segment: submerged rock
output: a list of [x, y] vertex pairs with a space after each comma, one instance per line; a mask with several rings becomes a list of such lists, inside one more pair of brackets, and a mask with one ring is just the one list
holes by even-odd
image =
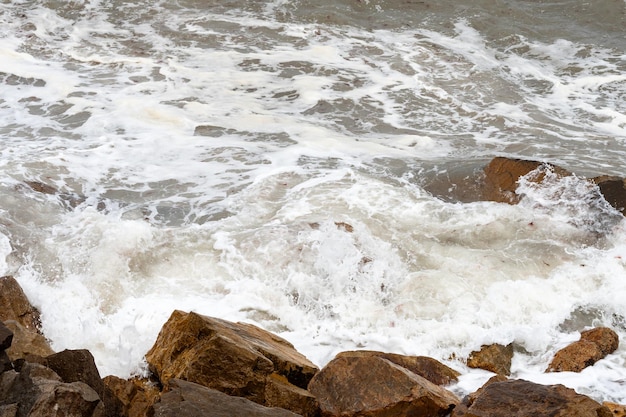
[[309, 390], [318, 398], [323, 417], [338, 416], [346, 417], [353, 416], [371, 417], [396, 416], [446, 416], [459, 401], [454, 394], [401, 366], [382, 357], [373, 355], [355, 356], [344, 355], [335, 358], [310, 380]]
[[508, 380], [506, 381], [497, 381], [486, 384], [471, 401], [462, 404], [452, 411], [451, 417], [518, 417], [539, 416], [562, 417], [610, 417], [611, 413], [608, 408], [586, 396], [578, 394], [573, 390], [560, 385], [546, 386], [523, 380]]
[[[150, 368], [165, 386], [173, 378], [186, 380], [236, 396], [244, 397], [263, 405], [282, 406], [300, 410], [308, 409], [311, 399], [305, 390], [312, 377], [318, 372], [318, 368], [301, 354], [286, 340], [249, 324], [235, 323], [191, 313], [175, 311], [162, 329], [155, 344], [145, 356]], [[267, 382], [274, 374], [284, 377], [284, 384], [277, 384], [273, 381]], [[300, 396], [300, 405], [294, 405], [294, 396]], [[280, 398], [285, 398], [286, 404], [280, 404]], [[285, 392], [281, 394], [275, 392], [284, 388]], [[268, 387], [272, 389], [268, 397]]]
[[618, 348], [619, 340], [618, 336], [612, 329], [601, 327], [582, 332], [580, 340], [575, 342], [556, 352], [546, 372], [560, 372], [564, 371], [579, 372], [585, 368], [594, 364], [598, 361], [614, 351]]

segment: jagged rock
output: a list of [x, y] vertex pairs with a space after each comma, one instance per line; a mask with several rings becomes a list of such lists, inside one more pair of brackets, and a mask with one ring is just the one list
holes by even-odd
[[603, 358], [608, 354], [614, 352], [618, 346], [618, 335], [612, 330], [608, 328], [595, 328], [581, 333], [581, 337], [579, 341], [575, 342], [556, 352], [556, 354], [545, 372], [560, 372], [564, 371], [579, 372]]
[[471, 353], [467, 361], [467, 365], [472, 368], [478, 368], [490, 371], [499, 374], [509, 376], [513, 354], [513, 348], [512, 343], [506, 346], [499, 344], [492, 344], [490, 345], [483, 345], [479, 351], [475, 351]]
[[265, 397], [265, 401], [264, 405], [268, 407], [278, 407], [287, 409], [299, 415], [306, 417], [316, 417], [320, 415], [320, 411], [319, 404], [315, 396], [308, 391], [289, 383], [284, 376], [277, 374], [272, 374], [266, 379]]
[[77, 382], [82, 382], [88, 385], [97, 392], [101, 400], [104, 396], [104, 384], [101, 378], [92, 355], [88, 350], [82, 349], [80, 350], [65, 350], [61, 352], [50, 355], [45, 358], [45, 365], [58, 374], [64, 382], [68, 383]]
[[[160, 392], [158, 388], [147, 379], [135, 378], [127, 380], [114, 376], [108, 376], [103, 379], [106, 391], [104, 401], [107, 414], [126, 417], [143, 417], [147, 415], [148, 411], [159, 398]], [[116, 414], [107, 410], [119, 410]]]
[[[496, 157], [484, 168], [485, 178], [485, 185], [483, 191], [483, 197], [485, 200], [515, 204], [519, 202], [519, 196], [516, 192], [519, 178], [542, 166], [546, 166], [553, 170], [557, 175], [562, 176], [572, 175], [571, 173], [559, 167], [541, 162], [537, 161], [526, 160], [502, 157]], [[545, 175], [540, 173], [533, 181], [540, 183], [543, 179]]]
[[355, 416], [367, 417], [398, 416], [446, 416], [459, 401], [454, 394], [416, 374], [384, 358], [376, 356], [341, 356], [335, 358], [312, 379], [308, 388], [318, 399], [323, 417], [340, 416], [344, 417]]
[[233, 397], [218, 391], [190, 382], [177, 379], [170, 379], [166, 391], [161, 397], [159, 402], [153, 405], [154, 417], [196, 417], [200, 416], [223, 417], [297, 417], [298, 415], [284, 409], [265, 407], [243, 398]]
[[32, 306], [18, 282], [11, 276], [0, 277], [0, 321], [5, 322], [12, 320], [16, 321], [29, 330], [35, 332], [39, 332], [40, 322], [40, 314], [38, 310]]
[[104, 409], [101, 401], [96, 392], [87, 385], [81, 382], [64, 383], [56, 373], [43, 365], [31, 363], [25, 363], [20, 373], [11, 370], [0, 375], [0, 406], [6, 406], [17, 405], [16, 417], [40, 417], [59, 416], [63, 415], [77, 417], [102, 417]]
[[335, 357], [341, 357], [374, 356], [386, 359], [420, 376], [437, 385], [448, 385], [456, 381], [460, 373], [432, 358], [421, 356], [410, 356], [373, 351], [349, 351], [340, 353]]
[[589, 398], [561, 385], [546, 386], [523, 380], [509, 380], [500, 382], [493, 382], [483, 387], [480, 393], [469, 406], [462, 404], [453, 410], [451, 417], [518, 417], [539, 416], [562, 417], [610, 417], [611, 413], [608, 408]]
[[623, 214], [626, 215], [626, 183], [624, 178], [601, 176], [592, 179], [598, 186], [606, 201]]
[[25, 358], [30, 355], [33, 355], [45, 357], [55, 353], [50, 346], [48, 341], [40, 333], [30, 330], [16, 321], [12, 320], [5, 321], [5, 324], [13, 333], [14, 335], [11, 347], [5, 351], [13, 361], [21, 358]]
[[497, 374], [492, 377], [480, 388], [476, 391], [468, 395], [463, 398], [461, 404], [456, 407], [465, 409], [473, 404], [474, 400], [479, 397], [487, 386], [493, 383], [498, 382], [508, 381], [507, 377], [501, 374]]
[[[171, 378], [183, 379], [236, 396], [241, 396], [263, 405], [268, 401], [266, 397], [267, 378], [273, 374], [283, 375], [289, 383], [304, 390], [318, 368], [301, 354], [286, 340], [249, 324], [235, 323], [191, 313], [175, 311], [162, 329], [152, 349], [147, 353], [146, 358], [151, 370], [165, 386]], [[303, 394], [302, 401], [307, 404], [311, 400]], [[290, 390], [286, 397], [293, 398], [294, 390]], [[273, 392], [274, 398], [280, 398]]]
[[618, 404], [610, 402], [603, 402], [603, 405], [609, 409], [613, 417], [626, 417], [626, 405]]

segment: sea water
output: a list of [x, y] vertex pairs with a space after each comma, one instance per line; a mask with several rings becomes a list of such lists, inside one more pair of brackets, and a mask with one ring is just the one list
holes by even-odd
[[[85, 348], [92, 352], [102, 375], [128, 376], [145, 372], [144, 356], [173, 309], [251, 323], [283, 336], [321, 368], [342, 350], [363, 349], [432, 356], [464, 374], [452, 389], [461, 394], [475, 390], [492, 374], [467, 368], [462, 360], [485, 343], [515, 344], [512, 377], [569, 386], [596, 399], [626, 403], [626, 346], [580, 373], [543, 373], [555, 351], [578, 339], [580, 331], [595, 326], [610, 326], [626, 341], [626, 223], [583, 178], [626, 173], [626, 4], [623, 0], [517, 1], [276, 0], [272, 1], [0, 1], [0, 274], [13, 274], [42, 315], [42, 328], [55, 350]], [[520, 205], [478, 201], [475, 188], [483, 166], [495, 155], [553, 162], [577, 174], [569, 179], [549, 177], [541, 187], [522, 179]]]

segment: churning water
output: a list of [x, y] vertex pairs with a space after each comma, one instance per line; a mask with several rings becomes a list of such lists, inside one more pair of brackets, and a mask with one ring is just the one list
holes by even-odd
[[626, 4], [623, 0], [507, 1], [328, 0], [220, 1], [55, 1], [1, 0], [0, 17], [0, 274], [13, 274], [42, 313], [43, 329], [55, 349], [90, 348], [103, 375], [142, 373], [144, 355], [174, 308], [254, 324], [282, 335], [321, 367], [341, 350], [363, 348], [434, 357], [465, 373], [456, 389], [463, 393], [479, 387], [491, 374], [466, 368], [460, 359], [486, 343], [516, 343], [513, 376], [545, 383], [562, 383], [600, 400], [626, 402], [626, 346], [579, 374], [543, 373], [555, 351], [578, 338], [578, 332], [590, 326], [610, 326], [626, 339], [626, 225], [580, 178], [547, 181], [543, 188], [522, 182], [523, 202], [517, 206], [473, 200], [470, 179], [495, 155], [551, 161], [582, 176], [626, 174]]

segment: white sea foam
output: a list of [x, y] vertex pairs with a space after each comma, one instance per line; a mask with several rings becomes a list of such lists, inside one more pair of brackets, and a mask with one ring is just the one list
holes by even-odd
[[[581, 177], [547, 180], [543, 187], [521, 181], [522, 204], [515, 206], [484, 202], [462, 203], [442, 201], [419, 187], [423, 175], [440, 174], [474, 159], [476, 167], [493, 154], [510, 154], [554, 161], [582, 174], [624, 174], [624, 53], [565, 40], [533, 40], [517, 34], [491, 40], [473, 26], [470, 18], [457, 20], [448, 31], [417, 27], [395, 30], [286, 19], [295, 3], [280, 1], [222, 12], [218, 4], [202, 13], [172, 4], [123, 4], [123, 14], [96, 2], [74, 2], [65, 9], [18, 1], [0, 5], [0, 72], [1, 170], [0, 271], [14, 274], [42, 315], [44, 331], [56, 349], [89, 348], [102, 374], [126, 376], [143, 370], [143, 357], [172, 310], [179, 309], [254, 323], [284, 336], [320, 366], [341, 350], [363, 348], [433, 356], [466, 373], [455, 389], [462, 393], [477, 388], [491, 374], [467, 369], [460, 359], [485, 343], [516, 343], [513, 376], [572, 386], [597, 398], [623, 402], [625, 347], [579, 375], [543, 373], [553, 353], [591, 325], [608, 325], [626, 338], [623, 304], [626, 250], [624, 222]], [[57, 195], [36, 193], [24, 181], [38, 181], [58, 188]]]

